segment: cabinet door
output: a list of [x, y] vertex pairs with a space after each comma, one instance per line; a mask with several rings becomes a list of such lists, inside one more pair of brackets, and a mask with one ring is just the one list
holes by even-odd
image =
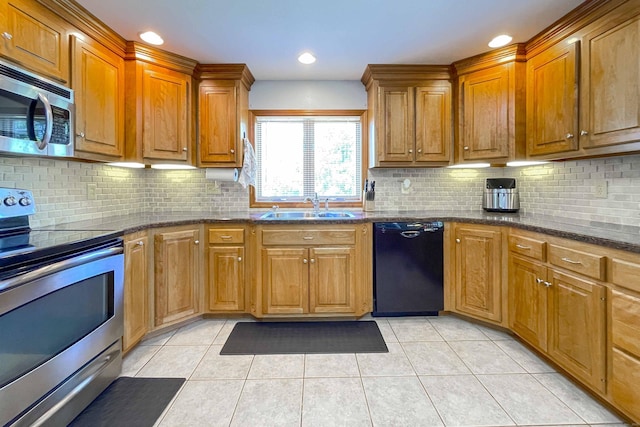
[[475, 72], [465, 76], [461, 83], [462, 102], [462, 110], [461, 150], [463, 160], [478, 160], [508, 157], [509, 153], [509, 69], [510, 63]]
[[568, 152], [578, 150], [578, 110], [577, 106], [578, 94], [577, 88], [579, 41], [571, 44], [561, 43], [547, 50], [527, 61], [527, 94], [526, 98], [527, 108], [527, 155], [532, 156]]
[[190, 111], [190, 77], [146, 64], [143, 73], [143, 157], [151, 159], [187, 161], [190, 147], [189, 117]]
[[155, 278], [155, 327], [198, 313], [198, 309], [196, 299], [198, 266], [197, 249], [199, 232], [195, 230], [187, 230], [183, 231], [165, 232], [156, 235], [154, 244]]
[[309, 313], [354, 313], [356, 305], [356, 288], [354, 275], [355, 249], [351, 247], [337, 248], [326, 247], [321, 248], [314, 248], [309, 250], [310, 262], [309, 273], [310, 277], [309, 286]]
[[558, 363], [566, 369], [603, 393], [606, 387], [605, 378], [605, 291], [604, 287], [593, 282], [550, 269], [549, 331], [548, 354]]
[[97, 43], [92, 41], [84, 41], [72, 36], [72, 86], [75, 92], [76, 122], [76, 129], [75, 148], [77, 157], [92, 158], [91, 154], [96, 154], [95, 159], [99, 160], [106, 156], [114, 160], [123, 157], [124, 153], [124, 60]]
[[199, 159], [201, 163], [224, 163], [235, 164], [239, 155], [238, 150], [237, 119], [237, 89], [234, 81], [216, 81], [214, 82], [203, 82], [200, 87], [200, 97], [199, 101], [200, 111], [199, 127], [200, 133]]
[[546, 268], [538, 262], [530, 261], [520, 257], [511, 255], [509, 269], [509, 312], [510, 328], [523, 339], [544, 351], [547, 349], [547, 288], [544, 283], [547, 275]]
[[415, 158], [416, 162], [426, 161], [450, 161], [450, 148], [452, 143], [451, 118], [451, 87], [442, 85], [416, 87], [415, 102]]
[[381, 150], [377, 152], [381, 162], [392, 162], [396, 161], [407, 162], [413, 162], [414, 158], [415, 138], [414, 109], [414, 88], [404, 87], [379, 87], [379, 95], [380, 115], [378, 119], [380, 123], [379, 127], [380, 131], [378, 137], [381, 141]]
[[141, 339], [146, 333], [148, 329], [147, 323], [148, 315], [148, 283], [147, 279], [148, 237], [144, 236], [125, 242], [124, 247], [124, 325], [123, 350], [126, 351]]
[[307, 313], [309, 308], [308, 299], [309, 272], [308, 263], [308, 250], [304, 248], [263, 248], [262, 253], [262, 271], [263, 311], [268, 314], [298, 314]]
[[611, 391], [613, 402], [623, 408], [636, 419], [640, 419], [640, 398], [638, 388], [638, 384], [640, 384], [640, 358], [635, 357], [614, 347], [612, 351], [612, 384]]
[[213, 311], [244, 311], [244, 247], [231, 247], [211, 246], [208, 250], [208, 278], [209, 300], [209, 309]]
[[633, 18], [628, 14], [621, 14], [615, 19], [610, 20], [607, 24], [587, 34], [583, 39], [584, 52], [582, 58], [581, 107], [581, 130], [587, 133], [580, 138], [581, 146], [586, 149], [613, 145], [633, 141], [640, 139], [640, 16], [636, 5]]
[[478, 228], [457, 227], [456, 232], [456, 286], [455, 290], [456, 309], [462, 312], [485, 319], [500, 322], [502, 318], [501, 311], [501, 232]]
[[0, 19], [2, 38], [0, 42], [0, 55], [7, 57], [38, 73], [65, 83], [69, 80], [68, 49], [69, 45], [65, 23], [35, 1], [9, 0], [0, 5]]

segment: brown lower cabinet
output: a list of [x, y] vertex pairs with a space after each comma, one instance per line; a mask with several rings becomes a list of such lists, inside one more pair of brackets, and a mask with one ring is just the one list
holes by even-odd
[[209, 227], [208, 232], [208, 240], [206, 260], [207, 264], [206, 279], [206, 289], [208, 305], [207, 310], [211, 312], [243, 312], [245, 308], [245, 267], [246, 263], [244, 241], [244, 227], [240, 226], [232, 227]]
[[124, 241], [124, 290], [123, 294], [124, 304], [124, 322], [123, 351], [127, 351], [140, 341], [148, 331], [148, 265], [149, 249], [147, 232], [143, 231], [125, 236]]

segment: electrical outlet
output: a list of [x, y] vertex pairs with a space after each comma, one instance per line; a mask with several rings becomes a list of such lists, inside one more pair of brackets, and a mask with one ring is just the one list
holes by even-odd
[[88, 183], [87, 186], [87, 199], [90, 200], [96, 200], [96, 198], [97, 184], [93, 183]]
[[608, 188], [607, 181], [602, 180], [604, 181], [598, 181], [595, 183], [594, 190], [594, 197], [597, 198], [607, 198], [608, 194]]

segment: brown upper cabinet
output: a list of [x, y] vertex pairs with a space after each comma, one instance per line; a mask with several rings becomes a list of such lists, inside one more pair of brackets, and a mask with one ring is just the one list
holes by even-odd
[[249, 90], [255, 79], [245, 64], [212, 64], [198, 66], [197, 73], [200, 79], [199, 88], [199, 138], [198, 165], [205, 167], [223, 167], [242, 166], [243, 158], [243, 141], [248, 136], [249, 118]]
[[193, 109], [192, 77], [195, 61], [132, 42], [128, 42], [125, 62], [126, 84], [128, 88], [125, 98], [126, 132], [126, 160], [150, 163], [176, 163], [193, 164], [194, 153], [192, 113]]
[[525, 158], [525, 53], [524, 44], [515, 44], [507, 47], [453, 63], [457, 76], [457, 106], [456, 110], [457, 134], [455, 146], [455, 163], [476, 162], [505, 163], [512, 160]]
[[3, 0], [0, 4], [0, 55], [10, 59], [26, 68], [44, 76], [65, 83], [69, 83], [69, 40], [67, 34], [70, 27], [67, 23], [36, 2], [27, 0]]
[[365, 86], [368, 94], [369, 150], [369, 167], [404, 167], [441, 166], [450, 164], [452, 139], [451, 98], [450, 68], [446, 66], [402, 65], [368, 65], [361, 80]]
[[547, 48], [534, 50], [527, 63], [527, 153], [529, 157], [539, 159], [558, 159], [607, 155], [640, 150], [640, 3], [633, 1], [626, 2], [612, 1], [604, 3], [607, 8], [601, 16]]
[[76, 119], [75, 156], [81, 158], [96, 160], [116, 161], [124, 159], [124, 146], [125, 138], [124, 125], [125, 97], [124, 61], [120, 56], [87, 37], [80, 38], [72, 35], [71, 39], [72, 77], [72, 87], [75, 92]]

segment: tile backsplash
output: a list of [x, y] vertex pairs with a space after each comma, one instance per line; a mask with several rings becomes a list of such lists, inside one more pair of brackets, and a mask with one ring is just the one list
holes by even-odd
[[[370, 169], [368, 175], [369, 180], [376, 180], [376, 208], [380, 210], [443, 209], [480, 210], [484, 179], [494, 177], [513, 177], [517, 179], [523, 213], [536, 213], [629, 225], [640, 225], [640, 154], [598, 159], [557, 162], [531, 167], [472, 169]], [[80, 220], [148, 211], [213, 212], [245, 211], [249, 209], [248, 190], [236, 183], [205, 180], [205, 170], [174, 171], [143, 169], [124, 169], [99, 164], [39, 158], [0, 157], [0, 186], [33, 190], [38, 212], [31, 219], [32, 227], [39, 227]], [[596, 198], [595, 187], [604, 183], [607, 187], [607, 198]], [[411, 181], [410, 187], [403, 192], [402, 183], [406, 177]]]

